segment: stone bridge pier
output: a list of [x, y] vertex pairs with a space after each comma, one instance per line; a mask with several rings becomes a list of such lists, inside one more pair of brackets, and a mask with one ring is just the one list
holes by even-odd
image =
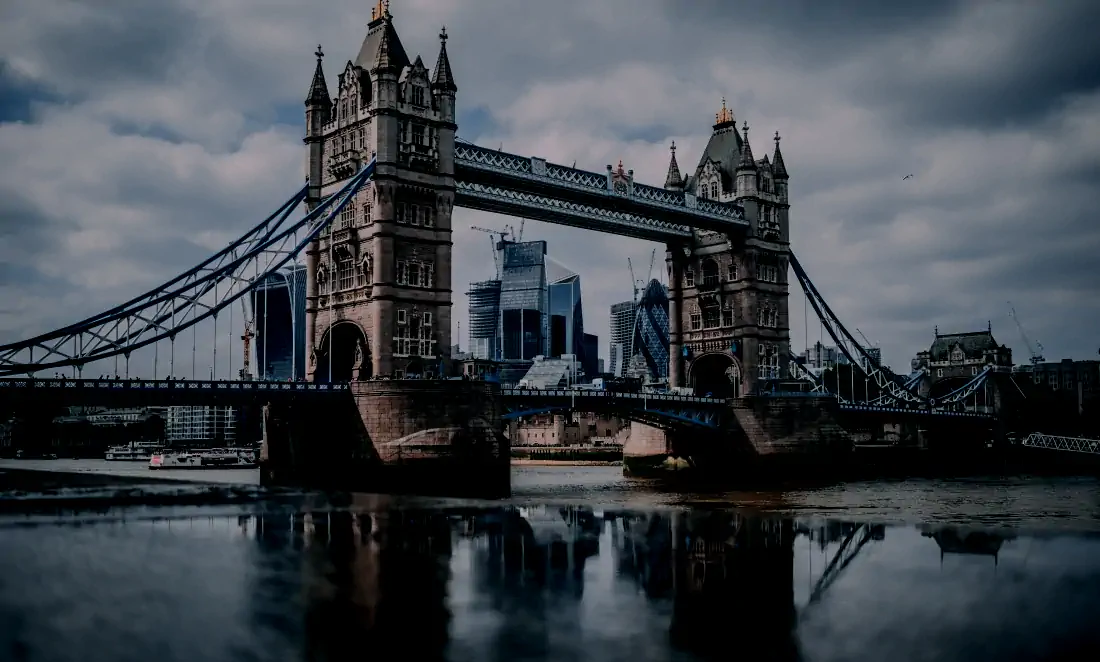
[[699, 427], [664, 430], [637, 422], [631, 423], [630, 436], [624, 447], [624, 474], [632, 476], [657, 476], [674, 474], [722, 481], [795, 477], [799, 475], [819, 475], [826, 464], [844, 459], [852, 449], [851, 437], [837, 421], [836, 401], [825, 398], [755, 396], [731, 399], [721, 428], [716, 430]]
[[411, 493], [456, 496], [500, 497], [509, 494], [509, 444], [502, 432], [498, 385], [482, 382], [434, 380], [377, 380], [354, 382], [344, 396], [323, 403], [266, 405], [263, 414], [264, 436], [261, 458], [261, 482], [266, 485], [288, 485], [378, 493]]

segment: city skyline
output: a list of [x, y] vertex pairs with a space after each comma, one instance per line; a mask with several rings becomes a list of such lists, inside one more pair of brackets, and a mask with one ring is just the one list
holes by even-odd
[[[674, 139], [685, 175], [693, 169], [723, 95], [762, 155], [778, 129], [790, 174], [792, 246], [838, 315], [883, 347], [883, 361], [900, 369], [931, 340], [936, 324], [944, 333], [981, 330], [991, 319], [994, 333], [1021, 364], [1029, 355], [1007, 311], [1011, 299], [1029, 335], [1043, 343], [1047, 360], [1095, 358], [1100, 310], [1100, 276], [1093, 265], [1100, 243], [1088, 198], [1100, 156], [1097, 81], [1081, 73], [1097, 55], [1065, 32], [1085, 24], [1086, 2], [1043, 8], [1011, 2], [965, 6], [936, 2], [890, 14], [868, 9], [851, 13], [790, 2], [768, 11], [703, 2], [671, 14], [666, 5], [538, 6], [524, 10], [408, 0], [391, 6], [409, 51], [432, 58], [440, 19], [449, 25], [461, 138], [594, 171], [621, 159], [641, 183], [660, 186]], [[188, 3], [132, 4], [109, 13], [86, 8], [79, 26], [50, 2], [18, 3], [0, 29], [0, 153], [7, 156], [0, 182], [0, 343], [75, 321], [131, 297], [195, 263], [266, 214], [301, 183], [302, 109], [318, 40], [331, 78], [354, 53], [369, 17], [369, 6], [348, 1], [313, 10], [238, 3], [195, 12]], [[526, 234], [562, 248], [585, 282], [591, 332], [606, 340], [609, 305], [625, 299], [626, 257], [647, 255], [654, 244], [528, 221]], [[468, 227], [517, 225], [514, 219], [457, 209], [455, 213], [454, 327], [467, 326], [464, 285], [486, 278], [483, 237]], [[791, 287], [791, 345], [797, 351], [821, 338], [803, 319], [802, 295]], [[759, 43], [782, 43], [763, 58]], [[835, 50], [837, 39], [863, 47]], [[918, 64], [907, 54], [930, 53]]]

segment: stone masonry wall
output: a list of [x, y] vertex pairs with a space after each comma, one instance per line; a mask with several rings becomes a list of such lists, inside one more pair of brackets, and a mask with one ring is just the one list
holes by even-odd
[[383, 462], [396, 462], [415, 459], [430, 455], [432, 459], [452, 459], [457, 462], [465, 457], [500, 458], [506, 463], [509, 455], [508, 444], [503, 434], [499, 402], [499, 386], [484, 382], [429, 380], [379, 380], [352, 383], [353, 397], [370, 441]]
[[731, 408], [734, 415], [756, 455], [809, 454], [847, 450], [851, 444], [850, 436], [837, 422], [833, 410], [835, 404], [824, 399], [775, 397], [771, 398], [747, 398], [735, 401]]

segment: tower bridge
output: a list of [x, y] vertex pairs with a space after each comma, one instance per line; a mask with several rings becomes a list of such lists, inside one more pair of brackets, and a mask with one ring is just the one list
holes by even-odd
[[[836, 413], [991, 420], [989, 413], [967, 408], [968, 399], [988, 384], [989, 369], [947, 396], [931, 398], [872, 358], [835, 315], [790, 248], [789, 178], [777, 130], [771, 155], [754, 157], [748, 128], [723, 101], [697, 167], [682, 175], [673, 143], [664, 187], [641, 184], [622, 163], [594, 172], [474, 145], [456, 139], [458, 85], [449, 60], [446, 31], [442, 30], [434, 68], [408, 56], [386, 3], [378, 4], [357, 54], [342, 65], [334, 87], [329, 86], [320, 47], [305, 104], [306, 185], [269, 216], [209, 259], [141, 296], [77, 323], [0, 348], [0, 378], [69, 370], [79, 379], [84, 369], [114, 361], [114, 374], [128, 374], [131, 353], [152, 347], [155, 378], [164, 364], [170, 377], [177, 374], [176, 355], [193, 366], [200, 350], [195, 328], [201, 323], [233, 338], [232, 316], [219, 313], [291, 261], [306, 266], [306, 376], [311, 384], [345, 384], [360, 415], [367, 456], [407, 444], [436, 449], [432, 462], [472, 462], [501, 476], [501, 418], [575, 403], [576, 395], [504, 392], [484, 383], [440, 381], [449, 374], [452, 322], [452, 213], [455, 205], [664, 243], [669, 280], [669, 386], [690, 388], [703, 397], [676, 399], [580, 396], [584, 402], [631, 412], [644, 451], [663, 458], [676, 442], [665, 431], [673, 427], [713, 428], [757, 455], [795, 456], [846, 443]], [[866, 385], [863, 400], [825, 383], [791, 359], [788, 312], [789, 272], [793, 272], [822, 324]], [[307, 452], [308, 425], [298, 422], [298, 439], [283, 439], [270, 455], [275, 465]], [[311, 442], [309, 452], [323, 453], [323, 447]]]

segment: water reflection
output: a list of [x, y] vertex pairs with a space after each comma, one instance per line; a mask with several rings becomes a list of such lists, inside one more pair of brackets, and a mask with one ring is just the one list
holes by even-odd
[[0, 533], [0, 613], [19, 616], [0, 638], [0, 659], [77, 659], [92, 644], [112, 659], [257, 659], [335, 660], [377, 658], [484, 660], [551, 659], [602, 660], [688, 660], [744, 657], [757, 660], [908, 659], [1022, 659], [1097, 651], [1093, 616], [1100, 607], [1100, 542], [1084, 537], [1035, 538], [1004, 530], [973, 530], [957, 527], [909, 527], [751, 517], [729, 511], [606, 511], [577, 507], [409, 508], [379, 496], [336, 511], [265, 512], [229, 517], [143, 520], [69, 526], [5, 526]]

